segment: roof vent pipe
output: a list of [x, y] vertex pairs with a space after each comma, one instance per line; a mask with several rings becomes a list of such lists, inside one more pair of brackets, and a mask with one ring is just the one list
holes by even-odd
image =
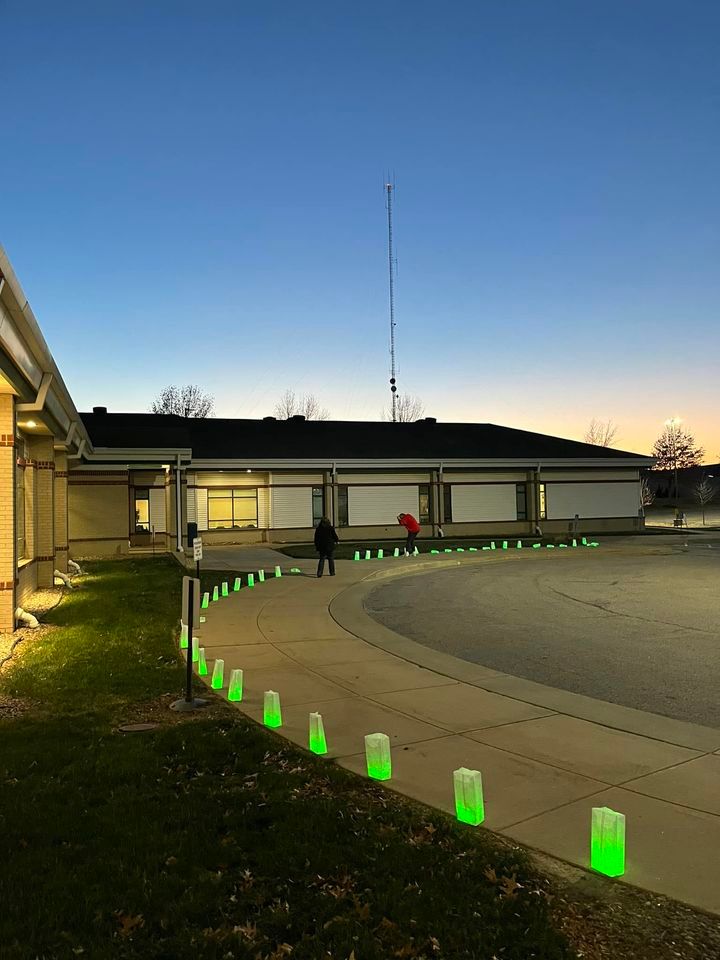
[[103, 415], [107, 414], [107, 407], [103, 406], [95, 406], [91, 409], [94, 415]]
[[289, 419], [292, 421], [298, 422], [305, 421], [306, 419], [305, 415], [299, 414], [294, 414], [296, 415], [292, 415]]

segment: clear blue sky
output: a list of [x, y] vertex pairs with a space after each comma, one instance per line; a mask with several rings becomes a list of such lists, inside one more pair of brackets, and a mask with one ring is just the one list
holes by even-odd
[[383, 181], [387, 168], [396, 171], [399, 389], [419, 395], [438, 419], [486, 420], [578, 437], [593, 415], [618, 421], [620, 446], [648, 450], [665, 417], [681, 415], [714, 460], [720, 452], [717, 422], [720, 282], [720, 5], [714, 0], [527, 0], [435, 3], [243, 2], [0, 2], [3, 41], [0, 235], [79, 408], [105, 403], [112, 410], [143, 410], [165, 383], [194, 381], [215, 394], [221, 416], [264, 416], [285, 388], [315, 392], [337, 418], [376, 418], [387, 399], [387, 291]]

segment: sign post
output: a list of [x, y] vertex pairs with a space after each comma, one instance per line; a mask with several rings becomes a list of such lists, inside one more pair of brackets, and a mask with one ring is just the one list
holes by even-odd
[[193, 697], [192, 687], [193, 677], [193, 659], [192, 655], [194, 630], [200, 619], [200, 579], [186, 576], [183, 578], [182, 601], [182, 622], [187, 624], [189, 643], [187, 652], [185, 697], [176, 701], [171, 704], [171, 709], [182, 712], [191, 711], [207, 704], [206, 700]]

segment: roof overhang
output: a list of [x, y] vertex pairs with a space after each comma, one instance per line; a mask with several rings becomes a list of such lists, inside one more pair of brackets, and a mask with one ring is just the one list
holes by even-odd
[[638, 469], [655, 464], [653, 458], [624, 458], [615, 458], [527, 458], [440, 459], [434, 458], [408, 459], [307, 459], [299, 460], [258, 458], [212, 459], [193, 458], [189, 466], [193, 469], [211, 470], [216, 469], [331, 469], [335, 468], [354, 469], [411, 469], [421, 467], [429, 469], [501, 469], [596, 468]]
[[133, 448], [95, 447], [92, 453], [85, 453], [85, 458], [89, 463], [96, 464], [100, 462], [116, 463], [121, 462], [126, 464], [139, 463], [177, 463], [178, 457], [185, 467], [191, 459], [192, 451], [188, 448]]
[[18, 423], [22, 426], [23, 415], [35, 421], [40, 421], [55, 438], [55, 446], [60, 449], [80, 451], [81, 445], [92, 451], [92, 444], [18, 280], [2, 247], [0, 247], [0, 372], [17, 397]]

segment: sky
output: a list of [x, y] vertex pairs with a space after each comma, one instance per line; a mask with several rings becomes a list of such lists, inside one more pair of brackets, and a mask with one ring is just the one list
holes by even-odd
[[618, 447], [648, 453], [666, 418], [680, 416], [712, 461], [720, 459], [718, 358], [720, 354], [720, 7], [715, 0], [493, 0], [377, 3], [186, 0], [58, 2], [0, 0], [3, 108], [0, 129], [0, 237], [77, 406], [143, 411], [166, 383], [196, 383], [215, 396], [217, 416], [268, 416], [284, 390], [315, 394], [336, 419], [377, 419], [389, 401], [387, 237], [384, 184], [389, 175], [395, 183], [398, 390], [418, 396], [437, 420], [490, 422], [581, 439], [591, 418], [615, 420]]

